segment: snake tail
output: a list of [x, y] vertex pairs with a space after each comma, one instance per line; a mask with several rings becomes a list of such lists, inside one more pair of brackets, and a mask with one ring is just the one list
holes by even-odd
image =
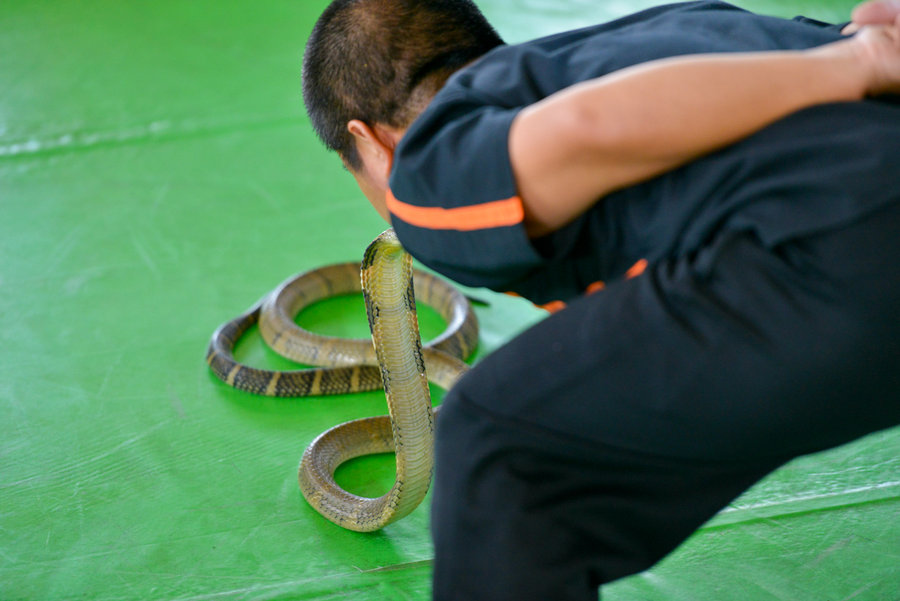
[[239, 363], [234, 357], [234, 347], [247, 330], [258, 322], [263, 303], [260, 302], [246, 312], [219, 327], [211, 338], [207, 353], [207, 362], [212, 372], [225, 383], [239, 390], [261, 395], [279, 397], [290, 397], [345, 394], [349, 390], [374, 390], [382, 387], [380, 369], [374, 365], [360, 365], [326, 368], [320, 367], [281, 371], [262, 369]]

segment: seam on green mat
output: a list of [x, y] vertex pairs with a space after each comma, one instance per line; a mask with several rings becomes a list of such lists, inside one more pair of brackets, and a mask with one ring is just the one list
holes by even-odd
[[[365, 594], [369, 592], [376, 593], [387, 584], [413, 581], [400, 575], [374, 574], [367, 572], [342, 573], [316, 578], [255, 585], [226, 590], [214, 591], [187, 596], [166, 598], [166, 601], [212, 601], [231, 598], [250, 599], [257, 601], [301, 601], [309, 599], [323, 600], [348, 598], [359, 599], [361, 594], [365, 598], [375, 598]], [[430, 567], [431, 559], [418, 562], [409, 562], [417, 567]]]
[[107, 148], [145, 143], [152, 143], [189, 138], [212, 137], [247, 130], [253, 130], [296, 125], [306, 123], [306, 118], [302, 116], [283, 116], [254, 119], [246, 119], [238, 122], [176, 123], [168, 121], [160, 121], [112, 130], [72, 133], [64, 133], [57, 136], [0, 144], [0, 160], [22, 160], [66, 153], [81, 152]]
[[389, 572], [421, 568], [430, 566], [434, 563], [432, 559], [425, 559], [416, 561], [408, 562], [385, 566], [364, 570], [360, 570], [360, 574], [365, 574]]
[[772, 503], [763, 503], [723, 510], [707, 523], [701, 530], [718, 529], [746, 523], [760, 521], [785, 516], [794, 516], [861, 506], [900, 501], [900, 482], [887, 482], [870, 486], [835, 492], [794, 498]]

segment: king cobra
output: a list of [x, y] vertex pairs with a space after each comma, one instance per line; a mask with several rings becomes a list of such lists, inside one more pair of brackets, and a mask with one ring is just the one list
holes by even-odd
[[[469, 367], [463, 362], [477, 344], [479, 326], [467, 297], [443, 280], [413, 268], [410, 256], [404, 251], [391, 228], [368, 246], [361, 264], [346, 263], [328, 266], [288, 279], [244, 314], [222, 325], [213, 333], [206, 359], [215, 376], [241, 390], [271, 396], [300, 396], [347, 393], [384, 387], [390, 415], [358, 419], [338, 425], [319, 435], [304, 451], [299, 470], [300, 489], [310, 505], [326, 518], [345, 528], [361, 532], [374, 531], [410, 513], [423, 500], [430, 484], [433, 466], [433, 421], [440, 408], [432, 409], [428, 380], [448, 390]], [[304, 308], [324, 298], [361, 291], [364, 296], [372, 340], [318, 336], [298, 327], [293, 318]], [[378, 498], [361, 497], [344, 490], [334, 481], [334, 471], [345, 461], [364, 455], [391, 452], [396, 456], [396, 479], [390, 491]], [[239, 338], [255, 323], [267, 344], [282, 356], [316, 367], [290, 371], [266, 371], [236, 362], [232, 352]], [[437, 310], [448, 324], [446, 330], [423, 349], [419, 335], [414, 290], [419, 291], [419, 299]]]

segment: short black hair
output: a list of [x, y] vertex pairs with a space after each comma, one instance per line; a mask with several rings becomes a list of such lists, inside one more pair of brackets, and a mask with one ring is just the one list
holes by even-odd
[[346, 126], [351, 119], [358, 119], [371, 125], [377, 122], [394, 127], [406, 127], [412, 122], [452, 73], [504, 42], [471, 0], [335, 0], [327, 8], [316, 23], [307, 43], [303, 63], [303, 96], [307, 111], [317, 134], [328, 148], [337, 152], [351, 168], [359, 168], [360, 162], [352, 137]]

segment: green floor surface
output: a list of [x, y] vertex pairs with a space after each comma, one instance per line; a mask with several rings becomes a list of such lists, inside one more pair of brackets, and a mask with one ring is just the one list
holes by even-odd
[[[0, 403], [0, 600], [427, 599], [431, 563], [427, 505], [378, 534], [343, 532], [307, 507], [297, 489], [296, 470], [301, 451], [318, 432], [346, 419], [385, 412], [382, 396], [374, 393], [338, 398], [271, 400], [231, 391], [211, 376], [202, 358], [210, 332], [290, 274], [325, 263], [355, 259], [384, 225], [365, 204], [351, 179], [315, 140], [301, 107], [299, 65], [304, 38], [326, 1], [150, 0], [124, 1], [4, 0], [0, 3]], [[653, 571], [607, 587], [606, 600], [898, 601], [900, 595], [900, 432], [893, 430], [790, 465], [752, 489]], [[563, 0], [483, 0], [483, 8], [510, 41], [609, 18], [654, 2]], [[541, 314], [520, 301], [480, 292], [481, 357]], [[358, 298], [317, 308], [301, 318], [312, 328], [361, 335], [366, 328]], [[354, 490], [375, 494], [390, 478], [391, 458], [358, 461], [340, 472], [341, 482]], [[852, 2], [747, 2], [742, 5], [766, 12], [843, 19]], [[252, 364], [281, 365], [253, 334], [238, 350]], [[432, 315], [424, 326], [432, 334], [442, 327]]]

